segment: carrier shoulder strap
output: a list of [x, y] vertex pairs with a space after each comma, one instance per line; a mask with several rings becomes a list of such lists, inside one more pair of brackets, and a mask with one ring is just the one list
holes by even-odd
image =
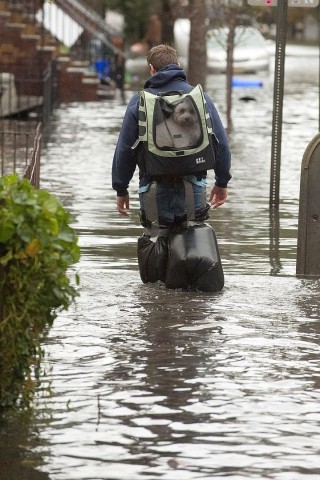
[[[145, 214], [151, 224], [150, 232], [150, 236], [151, 240], [155, 242], [159, 234], [160, 229], [159, 222], [158, 211], [156, 199], [156, 193], [157, 185], [156, 181], [151, 183], [149, 191], [148, 200], [144, 206]], [[187, 215], [187, 227], [190, 221], [194, 219], [195, 215], [195, 211], [194, 196], [193, 188], [191, 182], [184, 179], [185, 195], [185, 203]]]

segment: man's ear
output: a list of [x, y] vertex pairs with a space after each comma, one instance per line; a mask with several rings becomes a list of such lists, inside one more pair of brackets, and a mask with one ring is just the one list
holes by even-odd
[[153, 75], [157, 73], [157, 71], [153, 66], [152, 64], [149, 64], [150, 71], [151, 75]]

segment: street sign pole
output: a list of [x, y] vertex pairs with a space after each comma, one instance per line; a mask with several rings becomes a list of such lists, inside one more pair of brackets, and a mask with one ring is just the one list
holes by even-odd
[[283, 100], [284, 86], [284, 75], [285, 53], [286, 44], [287, 22], [287, 16], [288, 0], [282, 0], [278, 6], [277, 19], [276, 48], [274, 81], [273, 112], [272, 136], [271, 159], [270, 188], [270, 193], [269, 204], [270, 208], [279, 209], [279, 204], [280, 169], [281, 159], [281, 147], [282, 125]]
[[[319, 0], [279, 0], [247, 0], [249, 5], [256, 6], [262, 6], [277, 7], [277, 22], [276, 45], [274, 85], [272, 139], [270, 186], [270, 209], [279, 209], [279, 203], [280, 167], [281, 159], [281, 146], [282, 124], [283, 99], [284, 85], [284, 70], [287, 24], [287, 11], [288, 7], [309, 7], [313, 8], [319, 6]], [[319, 131], [320, 129], [320, 91], [319, 93]], [[320, 64], [319, 66], [319, 86], [320, 84]]]

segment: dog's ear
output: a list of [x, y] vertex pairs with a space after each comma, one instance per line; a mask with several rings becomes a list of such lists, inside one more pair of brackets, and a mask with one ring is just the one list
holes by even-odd
[[185, 103], [185, 99], [181, 99], [177, 100], [172, 104], [174, 109], [180, 105], [181, 104]]
[[159, 100], [160, 106], [161, 106], [161, 110], [166, 114], [167, 114], [167, 116], [172, 114], [175, 108], [175, 105], [171, 103], [166, 102], [166, 100], [165, 99], [161, 97]]

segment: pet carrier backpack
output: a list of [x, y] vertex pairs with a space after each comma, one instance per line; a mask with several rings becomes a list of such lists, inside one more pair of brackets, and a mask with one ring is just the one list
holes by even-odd
[[132, 148], [139, 148], [138, 157], [139, 168], [150, 176], [165, 175], [181, 176], [200, 173], [215, 167], [215, 149], [217, 145], [217, 140], [214, 134], [204, 95], [201, 86], [197, 85], [188, 93], [177, 91], [172, 91], [154, 94], [146, 90], [140, 92], [139, 113], [139, 137]]

